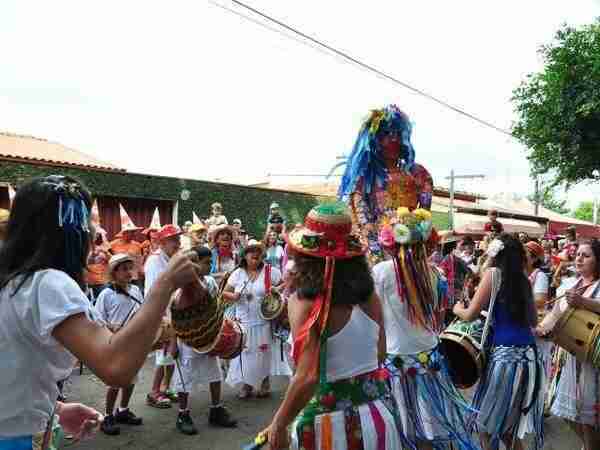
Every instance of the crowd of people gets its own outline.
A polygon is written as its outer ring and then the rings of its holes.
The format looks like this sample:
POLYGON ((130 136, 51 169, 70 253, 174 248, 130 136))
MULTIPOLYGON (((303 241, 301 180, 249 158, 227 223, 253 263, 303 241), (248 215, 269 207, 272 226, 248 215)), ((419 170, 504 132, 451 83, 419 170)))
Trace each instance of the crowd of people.
POLYGON ((431 223, 432 178, 424 167, 416 163, 410 136, 412 124, 400 109, 392 105, 372 112, 362 126, 340 186, 339 202, 317 205, 307 214, 302 225, 288 226, 277 203, 271 204, 263 236, 248 236, 239 218, 229 222, 220 203, 212 204, 210 217, 186 222, 183 228, 154 221, 146 228, 136 226, 122 207, 122 230, 110 241, 97 220, 91 194, 80 180, 57 175, 33 179, 19 187, 10 212, 0 226, 0 450, 45 450, 59 448, 64 433, 78 440, 100 429, 109 436, 121 433, 120 425, 141 426, 144 420, 129 408, 139 372, 150 353, 154 351, 152 387, 145 397, 148 408, 179 408, 174 428, 187 435, 199 433, 190 409, 190 396, 202 392, 198 386, 209 386, 209 425, 227 428, 237 426, 236 417, 223 403, 223 382, 236 388, 239 400, 271 397, 271 377, 289 377, 287 390, 270 423, 257 435, 254 448, 283 449, 376 450, 507 449, 524 450, 527 434, 534 449, 543 449, 545 416, 552 415, 565 419, 580 438, 585 450, 600 448, 600 369, 552 342, 556 324, 574 307, 600 316, 600 242, 578 238, 571 229, 564 240, 538 240, 505 232, 497 211, 490 211, 487 226, 477 237, 435 232, 431 223), (190 304, 200 305, 204 298, 223 306, 219 313, 237 324, 245 337, 238 353, 226 362, 214 354, 194 347, 183 335, 171 332, 175 317, 190 304), (107 384, 104 413, 61 397, 61 386, 78 360, 107 384), (446 341, 477 343, 469 349, 477 377, 467 384, 467 360, 457 360, 446 341), (285 320, 275 326, 262 307, 275 296, 282 300, 285 320), (463 390, 474 386, 473 399, 463 390))

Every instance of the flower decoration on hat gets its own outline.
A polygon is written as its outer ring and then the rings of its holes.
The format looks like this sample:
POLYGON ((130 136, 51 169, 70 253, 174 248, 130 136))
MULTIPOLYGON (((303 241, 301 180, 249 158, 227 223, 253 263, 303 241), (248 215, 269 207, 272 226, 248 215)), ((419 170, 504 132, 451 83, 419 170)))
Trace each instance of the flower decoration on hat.
POLYGON ((504 243, 499 239, 494 239, 488 246, 487 250, 486 254, 490 257, 495 258, 504 248, 504 243))

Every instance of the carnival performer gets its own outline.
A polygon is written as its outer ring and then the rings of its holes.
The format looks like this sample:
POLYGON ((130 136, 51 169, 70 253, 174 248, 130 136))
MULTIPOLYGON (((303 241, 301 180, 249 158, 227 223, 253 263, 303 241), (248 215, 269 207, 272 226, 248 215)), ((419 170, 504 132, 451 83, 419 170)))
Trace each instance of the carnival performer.
POLYGON ((216 202, 211 205, 211 216, 207 219, 206 219, 205 223, 209 228, 224 225, 228 225, 227 217, 223 213, 223 208, 220 202, 216 202))
POLYGON ((378 230, 394 216, 398 207, 408 207, 411 211, 418 207, 427 209, 431 206, 433 187, 432 177, 426 169, 415 162, 415 151, 411 142, 412 125, 407 115, 393 104, 381 109, 373 110, 361 127, 352 151, 348 158, 338 193, 338 197, 349 205, 352 211, 354 222, 363 238, 367 240, 369 245, 369 258, 372 264, 378 262, 385 257, 378 241, 378 230))
POLYGON ((235 316, 244 328, 247 336, 246 347, 240 356, 231 361, 226 381, 231 386, 242 385, 238 395, 239 399, 246 399, 255 394, 259 398, 265 398, 270 396, 270 376, 291 376, 291 371, 286 362, 281 360, 276 349, 276 341, 272 335, 270 323, 263 319, 259 313, 261 303, 266 296, 271 294, 271 289, 280 284, 281 280, 281 272, 276 268, 264 263, 264 245, 256 240, 250 240, 244 250, 244 254, 239 266, 228 279, 223 295, 225 299, 235 303, 235 316))
POLYGON ((147 260, 150 255, 156 252, 160 249, 160 243, 158 237, 158 233, 160 229, 154 229, 150 228, 145 230, 141 233, 147 238, 142 244, 142 257, 143 265, 145 266, 147 260))
POLYGON ((204 224, 200 223, 195 223, 190 228, 191 248, 199 246, 207 246, 206 236, 207 234, 207 228, 204 224))
MULTIPOLYGON (((116 332, 127 324, 140 308, 144 300, 141 292, 137 286, 131 284, 135 270, 134 258, 127 254, 116 254, 109 260, 108 272, 111 284, 108 288, 104 289, 98 298, 95 306, 100 316, 111 331, 116 332)), ((137 426, 142 425, 142 418, 136 416, 129 408, 129 402, 138 379, 136 375, 129 386, 122 388, 109 386, 106 395, 106 414, 100 429, 107 435, 120 435, 120 427, 116 424, 124 424, 137 426), (115 405, 120 390, 121 396, 120 408, 115 412, 115 405)))
MULTIPOLYGON (((237 426, 237 421, 232 418, 229 412, 222 403, 222 375, 219 358, 198 353, 178 338, 175 355, 177 368, 173 380, 173 387, 178 396, 179 411, 176 423, 176 428, 185 435, 196 435, 198 431, 190 415, 189 402, 189 395, 195 391, 200 392, 203 385, 209 385, 211 404, 209 411, 209 425, 230 428, 237 426)), ((212 298, 217 299, 218 287, 214 279, 208 275, 211 267, 211 251, 206 247, 201 245, 192 248, 198 268, 198 273, 203 277, 209 293, 212 298)))
MULTIPOLYGON (((115 236, 116 238, 110 244, 110 250, 112 254, 126 253, 134 258, 136 266, 136 272, 133 280, 137 285, 139 280, 143 277, 142 254, 142 248, 141 243, 135 240, 136 233, 144 229, 135 225, 127 213, 124 207, 120 204, 121 231, 115 236)), ((141 281, 139 286, 141 287, 141 281)))
MULTIPOLYGON (((475 419, 483 450, 498 449, 501 440, 508 449, 523 450, 523 439, 526 434, 533 433, 533 442, 535 450, 541 450, 543 446, 543 420, 544 398, 541 392, 545 377, 531 328, 536 326, 537 314, 530 284, 525 271, 526 257, 524 245, 517 239, 504 232, 490 243, 487 252, 490 259, 490 268, 486 270, 474 297, 468 307, 458 302, 454 307, 454 314, 464 321, 474 321, 485 308, 493 319, 494 330, 485 371, 480 380, 472 405, 478 412, 475 419)), ((481 342, 485 349, 487 343, 481 342)))
POLYGON ((282 272, 283 270, 284 248, 279 244, 277 231, 271 230, 266 233, 264 241, 266 249, 265 258, 265 262, 278 269, 282 272))
MULTIPOLYGON (((407 208, 400 208, 399 215, 381 229, 379 242, 392 259, 377 264, 372 270, 377 295, 381 299, 387 344, 387 365, 392 375, 392 391, 398 404, 403 436, 409 441, 410 449, 447 449, 451 445, 458 449, 473 449, 478 448, 471 440, 467 419, 470 409, 468 404, 455 388, 450 377, 449 365, 441 350, 438 334, 444 326, 444 314, 449 305, 447 294, 447 282, 433 267, 428 266, 423 245, 430 238, 431 227, 431 213, 420 208, 411 213, 407 208)), ((455 258, 450 251, 447 268, 453 281, 455 258)))
POLYGON ((226 274, 230 273, 236 268, 239 255, 234 252, 233 247, 233 243, 234 233, 232 227, 226 225, 222 225, 215 228, 212 235, 212 240, 214 244, 212 250, 212 257, 211 276, 220 284, 226 274))
POLYGON ((286 233, 286 223, 280 212, 280 206, 277 202, 273 202, 270 206, 269 215, 267 219, 267 231, 275 231, 278 237, 286 233))
POLYGON ((387 371, 381 368, 385 357, 385 335, 381 306, 374 292, 373 282, 365 256, 366 247, 362 245, 358 236, 351 235, 352 225, 350 213, 342 204, 318 205, 310 211, 305 220, 305 226, 292 230, 286 238, 295 255, 296 282, 297 292, 289 301, 289 314, 294 340, 294 357, 296 369, 283 401, 269 426, 263 433, 268 436, 268 448, 272 450, 290 449, 373 450, 399 450, 404 449, 397 423, 397 410, 387 382, 387 371), (288 428, 291 424, 291 442, 289 446, 288 428))
MULTIPOLYGON (((147 259, 145 267, 145 294, 147 295, 156 281, 167 268, 169 264, 169 260, 178 252, 181 246, 180 237, 183 232, 178 226, 169 224, 162 227, 158 234, 160 250, 154 253, 147 259)), ((156 367, 153 380, 152 390, 147 396, 147 404, 154 407, 162 409, 171 407, 171 401, 177 401, 177 395, 169 391, 175 363, 174 359, 168 352, 168 347, 166 344, 163 348, 155 352, 155 363, 156 367), (161 389, 164 380, 165 390, 161 389)), ((168 321, 168 312, 163 319, 168 321)))
MULTIPOLYGON (((600 448, 600 433, 598 429, 600 422, 600 413, 597 408, 600 403, 600 370, 595 368, 588 362, 579 362, 572 354, 561 348, 557 359, 562 360, 560 370, 554 376, 558 378, 555 398, 551 406, 551 414, 564 419, 582 440, 585 450, 590 450, 600 448)), ((572 288, 566 291, 566 298, 556 302, 553 311, 544 318, 537 330, 538 335, 544 336, 551 332, 557 320, 570 308, 580 308, 600 314, 600 242, 596 240, 582 242, 578 247, 575 261, 576 269, 580 277, 572 288)))
POLYGON ((85 272, 85 281, 91 292, 91 299, 94 304, 100 293, 106 286, 108 282, 108 269, 110 257, 108 246, 103 241, 104 237, 100 234, 97 234, 89 255, 85 272))
POLYGON ((174 290, 197 280, 194 265, 186 256, 175 258, 150 292, 143 306, 129 323, 114 334, 103 324, 81 289, 90 242, 94 239, 88 216, 92 198, 83 184, 74 178, 54 175, 28 181, 22 185, 15 196, 8 225, 8 236, 0 252, 0 361, 9 363, 0 365, 0 449, 58 449, 61 432, 56 422, 63 426, 64 432, 79 439, 97 427, 102 418, 97 411, 77 403, 64 404, 56 401, 58 394, 57 382, 70 374, 76 356, 104 382, 113 386, 127 387, 143 364, 155 338, 164 311, 174 290))

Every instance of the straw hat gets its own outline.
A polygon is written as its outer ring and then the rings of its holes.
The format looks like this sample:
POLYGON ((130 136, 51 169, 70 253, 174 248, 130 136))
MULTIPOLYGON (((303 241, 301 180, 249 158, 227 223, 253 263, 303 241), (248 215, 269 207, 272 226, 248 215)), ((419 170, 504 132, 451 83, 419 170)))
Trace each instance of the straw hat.
POLYGON ((168 224, 163 226, 157 234, 158 234, 157 238, 160 240, 168 239, 168 238, 182 235, 183 231, 177 226, 172 224, 168 224))
POLYGON ((357 236, 351 234, 352 228, 352 220, 349 211, 345 205, 341 203, 322 204, 315 207, 309 212, 305 219, 304 225, 294 229, 285 237, 288 244, 292 250, 306 255, 324 258, 331 257, 342 259, 364 255, 367 249, 357 236))
POLYGON ((535 256, 540 259, 544 259, 544 250, 542 246, 536 242, 534 241, 530 241, 525 244, 526 248, 535 256))
POLYGON ((116 254, 110 258, 108 268, 109 266, 109 273, 113 273, 116 268, 121 264, 127 262, 134 262, 134 261, 133 257, 125 253, 120 253, 116 254))

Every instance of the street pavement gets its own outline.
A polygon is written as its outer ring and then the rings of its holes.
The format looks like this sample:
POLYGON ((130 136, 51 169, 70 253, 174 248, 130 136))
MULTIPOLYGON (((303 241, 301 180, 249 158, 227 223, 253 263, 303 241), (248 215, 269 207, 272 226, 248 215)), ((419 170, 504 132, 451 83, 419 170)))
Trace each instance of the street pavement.
MULTIPOLYGON (((273 396, 269 399, 238 400, 235 391, 224 384, 224 402, 239 422, 238 427, 233 429, 214 428, 208 425, 207 415, 209 403, 209 395, 206 387, 200 392, 192 395, 190 403, 193 417, 200 434, 193 436, 185 436, 176 430, 175 423, 178 409, 176 404, 171 409, 161 410, 150 407, 145 404, 145 397, 150 388, 153 372, 153 359, 148 359, 140 374, 140 380, 135 389, 130 406, 133 411, 144 419, 144 424, 138 427, 121 426, 121 434, 117 436, 106 436, 100 432, 92 439, 84 442, 74 443, 67 442, 67 449, 76 450, 238 450, 251 441, 258 432, 267 426, 283 395, 286 384, 285 379, 274 379, 273 384, 273 396)), ((81 377, 76 369, 66 387, 66 391, 69 400, 82 402, 104 412, 105 385, 86 369, 81 377)), ((546 422, 544 450, 579 450, 581 445, 576 437, 560 419, 549 418, 546 422)))

